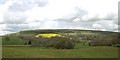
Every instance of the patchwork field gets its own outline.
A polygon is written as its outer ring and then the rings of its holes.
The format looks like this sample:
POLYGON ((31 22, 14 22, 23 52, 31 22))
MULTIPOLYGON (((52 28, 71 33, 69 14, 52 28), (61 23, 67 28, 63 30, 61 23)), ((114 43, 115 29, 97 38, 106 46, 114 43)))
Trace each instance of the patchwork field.
POLYGON ((21 31, 17 33, 5 35, 0 37, 2 37, 2 57, 5 58, 118 58, 118 49, 120 46, 120 41, 117 39, 119 38, 118 35, 119 33, 112 32, 94 31, 75 30, 29 30, 27 31, 21 31))

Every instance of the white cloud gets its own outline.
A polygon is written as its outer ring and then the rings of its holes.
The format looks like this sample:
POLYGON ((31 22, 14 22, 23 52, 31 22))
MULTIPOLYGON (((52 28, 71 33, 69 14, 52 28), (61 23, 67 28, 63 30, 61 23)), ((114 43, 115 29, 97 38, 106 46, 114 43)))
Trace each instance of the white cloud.
POLYGON ((78 22, 82 19, 80 18, 76 18, 72 21, 74 22, 78 22))
POLYGON ((0 30, 0 35, 11 34, 9 33, 13 33, 15 32, 5 31, 0 30))
MULTIPOLYGON (((0 24, 0 35, 4 35, 9 33, 13 33, 9 31, 5 31, 3 30, 7 28, 6 24, 0 24)), ((8 27, 8 29, 9 29, 9 28, 8 27)))
POLYGON ((44 21, 42 20, 54 20, 59 19, 65 17, 63 18, 67 18, 68 17, 69 19, 68 14, 71 18, 73 13, 74 14, 75 13, 74 10, 75 5, 71 4, 73 3, 69 1, 68 3, 68 0, 50 0, 48 5, 44 7, 35 7, 30 10, 29 9, 26 13, 27 16, 28 14, 28 22, 29 20, 33 22, 33 21, 37 20, 41 21, 40 20, 44 21))
POLYGON ((99 24, 94 24, 93 23, 92 28, 98 29, 102 29, 103 27, 99 24))
POLYGON ((113 31, 118 30, 118 25, 113 22, 114 21, 105 20, 101 20, 96 22, 92 25, 97 24, 98 26, 99 27, 95 26, 98 28, 103 28, 107 31, 113 31))
POLYGON ((117 5, 119 0, 18 0, 9 0, 5 1, 5 3, 0 4, 0 25, 4 27, 0 27, 5 29, 0 29, 0 31, 5 31, 6 29, 6 32, 3 32, 0 34, 9 33, 13 31, 18 31, 26 29, 55 29, 60 28, 60 29, 64 28, 73 29, 79 29, 96 30, 100 30, 113 31, 117 31, 118 27, 118 15, 117 17, 118 11, 118 5, 117 5), (5 24, 5 26, 1 25, 4 24, 5 24), (10 32, 7 32, 8 31, 10 32))
POLYGON ((3 16, 4 20, 3 23, 14 24, 18 24, 25 23, 26 18, 28 18, 23 14, 25 13, 19 12, 13 12, 9 11, 3 14, 5 15, 3 16))
POLYGON ((1 4, 0 7, 0 23, 4 21, 4 20, 3 16, 6 11, 8 11, 9 6, 12 5, 13 2, 12 1, 8 1, 4 4, 1 4))
POLYGON ((81 0, 83 1, 79 0, 74 0, 78 3, 76 4, 83 9, 87 10, 89 13, 90 14, 95 14, 93 15, 98 14, 104 17, 104 15, 108 14, 106 13, 111 13, 112 12, 117 13, 118 8, 118 4, 117 6, 119 0, 81 0), (87 4, 87 5, 86 6, 86 4, 87 4), (114 8, 114 9, 113 10, 113 8, 114 8))

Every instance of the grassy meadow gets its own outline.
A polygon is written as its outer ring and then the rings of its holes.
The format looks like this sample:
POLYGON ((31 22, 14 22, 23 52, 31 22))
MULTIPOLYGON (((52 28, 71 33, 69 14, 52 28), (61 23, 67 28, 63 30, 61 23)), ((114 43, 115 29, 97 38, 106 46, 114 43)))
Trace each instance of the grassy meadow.
POLYGON ((103 46, 99 47, 93 47, 83 46, 85 47, 80 46, 76 46, 76 49, 59 49, 47 48, 33 47, 3 47, 3 58, 117 58, 118 56, 118 48, 110 47, 103 46))

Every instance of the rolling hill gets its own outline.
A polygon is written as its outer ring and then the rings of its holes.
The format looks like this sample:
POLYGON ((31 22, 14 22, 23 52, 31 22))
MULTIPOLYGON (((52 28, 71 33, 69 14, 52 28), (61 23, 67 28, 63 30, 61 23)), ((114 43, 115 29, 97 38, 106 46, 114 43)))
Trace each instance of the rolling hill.
POLYGON ((73 38, 77 38, 74 40, 92 40, 93 37, 93 39, 97 37, 101 38, 105 37, 103 38, 111 39, 115 37, 115 39, 118 39, 118 35, 119 33, 118 32, 114 32, 102 31, 86 30, 71 29, 47 29, 45 30, 28 30, 22 31, 15 33, 2 36, 2 39, 3 45, 17 45, 15 44, 20 45, 24 45, 26 41, 32 40, 32 37, 36 36, 38 34, 55 33, 60 34, 73 38))

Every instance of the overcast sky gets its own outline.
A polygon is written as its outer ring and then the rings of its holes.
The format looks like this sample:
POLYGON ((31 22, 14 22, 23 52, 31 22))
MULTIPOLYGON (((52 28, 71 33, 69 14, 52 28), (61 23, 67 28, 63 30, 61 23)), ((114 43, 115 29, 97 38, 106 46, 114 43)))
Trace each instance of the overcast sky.
POLYGON ((119 27, 118 18, 118 1, 120 0, 0 0, 0 35, 9 34, 7 33, 12 33, 24 30, 35 29, 77 29, 94 30, 110 31, 117 32, 118 30, 118 25, 119 27))

